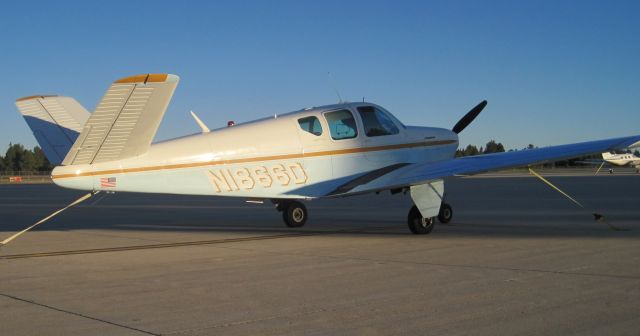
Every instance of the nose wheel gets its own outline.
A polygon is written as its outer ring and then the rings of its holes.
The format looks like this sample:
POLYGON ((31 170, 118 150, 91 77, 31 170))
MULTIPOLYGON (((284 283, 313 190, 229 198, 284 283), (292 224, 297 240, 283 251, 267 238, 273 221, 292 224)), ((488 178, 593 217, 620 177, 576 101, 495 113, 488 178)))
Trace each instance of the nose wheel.
POLYGON ((283 219, 286 225, 293 228, 298 227, 302 227, 306 223, 308 216, 308 212, 305 205, 300 202, 296 201, 287 201, 285 202, 279 202, 276 208, 283 213, 283 219))

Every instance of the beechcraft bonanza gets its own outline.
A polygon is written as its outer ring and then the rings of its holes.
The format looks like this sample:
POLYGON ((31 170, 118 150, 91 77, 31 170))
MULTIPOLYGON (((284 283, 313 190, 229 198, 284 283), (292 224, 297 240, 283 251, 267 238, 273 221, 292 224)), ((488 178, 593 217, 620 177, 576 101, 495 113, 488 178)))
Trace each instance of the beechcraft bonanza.
POLYGON ((100 191, 226 196, 273 202, 288 227, 300 227, 307 221, 308 211, 301 201, 329 197, 342 197, 384 191, 409 193, 414 203, 408 214, 408 226, 414 234, 425 234, 431 232, 436 217, 442 222, 450 222, 453 213, 451 206, 444 201, 444 178, 461 174, 467 175, 513 167, 524 166, 628 147, 640 141, 640 135, 519 151, 459 158, 453 158, 459 144, 458 135, 476 118, 487 104, 483 101, 466 114, 451 130, 442 128, 407 126, 382 107, 372 103, 343 103, 305 109, 211 131, 196 117, 204 132, 179 138, 151 144, 180 78, 170 74, 146 74, 119 79, 112 84, 92 114, 71 98, 58 96, 32 96, 18 99, 16 103, 49 160, 57 165, 51 175, 54 182, 62 187, 89 191, 93 194, 100 191))

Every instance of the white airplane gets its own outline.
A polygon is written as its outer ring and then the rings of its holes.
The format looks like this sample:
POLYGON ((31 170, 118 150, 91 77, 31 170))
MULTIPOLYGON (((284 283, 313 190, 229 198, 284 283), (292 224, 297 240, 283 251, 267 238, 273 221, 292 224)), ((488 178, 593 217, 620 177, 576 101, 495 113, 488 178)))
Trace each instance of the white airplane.
POLYGON ((392 193, 408 192, 415 204, 408 213, 408 226, 414 234, 425 234, 431 231, 436 217, 442 222, 449 222, 453 214, 451 206, 444 202, 444 178, 459 174, 465 175, 562 159, 628 147, 640 141, 640 135, 528 150, 459 158, 453 158, 459 145, 458 134, 473 121, 487 104, 483 101, 466 114, 451 130, 442 128, 406 126, 385 109, 373 103, 345 103, 309 108, 210 131, 196 116, 203 133, 151 144, 179 80, 178 76, 167 74, 145 74, 115 80, 90 116, 73 98, 53 96, 34 96, 18 99, 17 106, 24 116, 50 161, 60 163, 52 172, 52 179, 58 186, 94 192, 104 191, 226 196, 273 202, 289 227, 300 227, 307 221, 308 211, 301 201, 327 197, 342 197, 388 190, 392 193))
POLYGON ((618 166, 633 166, 636 170, 636 171, 640 172, 640 157, 638 157, 633 154, 628 153, 622 154, 613 154, 609 152, 602 153, 602 157, 604 161, 618 166))

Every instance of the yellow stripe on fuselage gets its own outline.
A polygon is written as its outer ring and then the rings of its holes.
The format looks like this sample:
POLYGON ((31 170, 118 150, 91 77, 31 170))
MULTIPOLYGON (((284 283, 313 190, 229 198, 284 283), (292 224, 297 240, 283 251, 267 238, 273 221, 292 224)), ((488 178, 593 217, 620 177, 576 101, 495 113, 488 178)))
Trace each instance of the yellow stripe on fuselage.
POLYGON ((57 179, 86 176, 106 175, 130 173, 170 169, 179 169, 219 165, 267 161, 282 160, 323 156, 369 152, 398 149, 403 149, 419 147, 426 147, 451 144, 458 142, 454 140, 441 140, 439 141, 432 141, 379 146, 350 148, 346 149, 335 150, 306 153, 301 153, 267 156, 215 161, 175 164, 157 166, 137 167, 121 169, 104 170, 74 174, 68 174, 52 175, 52 179, 57 179))

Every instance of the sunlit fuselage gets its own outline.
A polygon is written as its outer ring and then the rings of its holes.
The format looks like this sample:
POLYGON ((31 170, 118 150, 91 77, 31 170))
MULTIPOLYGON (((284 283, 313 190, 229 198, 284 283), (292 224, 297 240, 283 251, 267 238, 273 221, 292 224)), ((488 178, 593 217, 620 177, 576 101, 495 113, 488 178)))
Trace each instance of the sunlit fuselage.
POLYGON ((54 182, 63 187, 86 190, 95 190, 245 197, 250 198, 309 198, 325 196, 345 182, 365 173, 395 164, 445 160, 453 158, 458 142, 457 134, 441 128, 404 126, 390 114, 385 111, 397 128, 397 133, 384 135, 366 134, 363 116, 357 112, 359 107, 370 106, 383 110, 377 105, 365 103, 348 103, 304 110, 215 130, 209 133, 197 134, 153 144, 145 154, 124 160, 86 165, 62 166, 55 168, 52 174, 54 182), (330 112, 346 109, 352 113, 355 123, 347 139, 334 139, 336 124, 330 124, 330 112), (321 126, 322 134, 315 134, 304 130, 300 121, 315 116, 321 126), (105 179, 113 179, 113 183, 104 183, 105 179))

